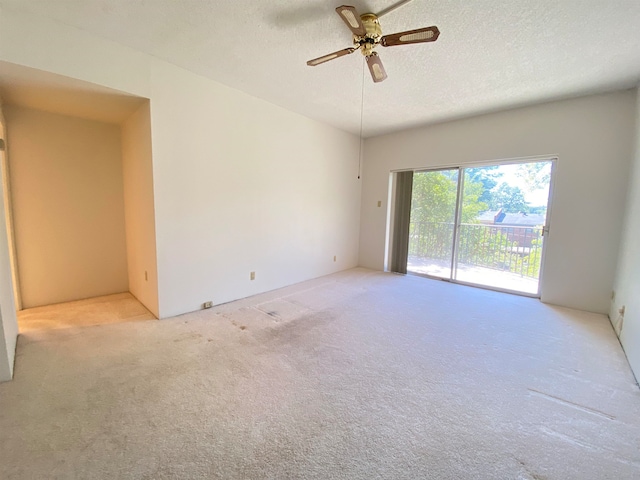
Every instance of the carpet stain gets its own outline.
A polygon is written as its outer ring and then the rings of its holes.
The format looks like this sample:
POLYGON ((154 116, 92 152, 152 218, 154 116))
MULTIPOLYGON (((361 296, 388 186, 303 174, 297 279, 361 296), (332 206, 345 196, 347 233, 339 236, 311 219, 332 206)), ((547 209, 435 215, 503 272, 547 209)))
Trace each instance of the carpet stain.
POLYGON ((238 327, 241 329, 239 330, 246 330, 247 328, 247 327, 243 325, 243 326, 238 327))
POLYGON ((541 475, 532 471, 531 470, 527 464, 518 458, 516 458, 521 467, 525 469, 527 473, 531 478, 533 480, 549 480, 547 479, 550 478, 545 475, 541 475))
POLYGON ((312 331, 330 323, 335 320, 335 315, 325 311, 326 312, 318 312, 311 315, 304 315, 286 322, 280 323, 276 326, 274 326, 261 332, 263 339, 260 341, 273 345, 294 344, 302 338, 308 338, 312 331))
POLYGON ((531 477, 532 480, 548 480, 548 477, 542 475, 536 474, 537 473, 531 471, 524 461, 520 460, 521 459, 516 459, 521 466, 525 469, 527 474, 531 477))

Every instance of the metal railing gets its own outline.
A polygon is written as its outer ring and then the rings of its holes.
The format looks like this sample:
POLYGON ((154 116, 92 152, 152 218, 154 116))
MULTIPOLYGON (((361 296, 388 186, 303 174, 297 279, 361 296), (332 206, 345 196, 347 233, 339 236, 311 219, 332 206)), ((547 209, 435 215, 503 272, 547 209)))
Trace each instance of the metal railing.
MULTIPOLYGON (((518 274, 524 277, 538 278, 541 260, 542 246, 542 226, 506 226, 462 223, 458 233, 459 239, 457 253, 458 264, 476 266, 518 274)), ((443 222, 411 222, 409 236, 409 256, 427 259, 450 260, 453 249, 454 224, 443 222)))

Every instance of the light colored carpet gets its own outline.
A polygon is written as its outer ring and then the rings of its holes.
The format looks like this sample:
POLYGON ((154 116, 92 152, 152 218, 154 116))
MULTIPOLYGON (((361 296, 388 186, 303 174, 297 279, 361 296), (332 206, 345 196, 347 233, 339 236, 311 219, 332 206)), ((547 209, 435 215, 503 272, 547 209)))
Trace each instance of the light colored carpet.
POLYGON ((66 328, 77 326, 91 326, 112 323, 148 320, 156 320, 155 316, 144 307, 130 292, 116 294, 75 301, 27 309, 18 312, 19 331, 23 333, 36 330, 66 328))
POLYGON ((204 311, 156 322, 137 322, 26 333, 19 338, 15 381, 0 385, 0 477, 4 479, 58 478, 63 479, 425 479, 640 479, 640 393, 608 320, 603 316, 547 306, 536 300, 424 279, 355 269, 204 311))

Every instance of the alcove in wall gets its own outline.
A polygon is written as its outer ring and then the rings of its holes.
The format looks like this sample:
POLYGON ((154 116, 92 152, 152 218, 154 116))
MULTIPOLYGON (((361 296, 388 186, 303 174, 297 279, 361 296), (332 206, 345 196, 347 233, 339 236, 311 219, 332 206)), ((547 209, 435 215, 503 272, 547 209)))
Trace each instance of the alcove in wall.
MULTIPOLYGON (((48 306, 75 302, 57 319, 63 323, 94 324, 130 317, 142 317, 145 310, 135 310, 138 301, 148 310, 146 318, 158 317, 157 282, 149 100, 80 81, 0 61, 0 92, 6 130, 4 182, 7 186, 4 200, 8 210, 7 223, 12 251, 13 280, 21 330, 40 325, 29 321, 29 315, 48 306)), ((47 315, 56 317, 56 310, 49 309, 47 315)))

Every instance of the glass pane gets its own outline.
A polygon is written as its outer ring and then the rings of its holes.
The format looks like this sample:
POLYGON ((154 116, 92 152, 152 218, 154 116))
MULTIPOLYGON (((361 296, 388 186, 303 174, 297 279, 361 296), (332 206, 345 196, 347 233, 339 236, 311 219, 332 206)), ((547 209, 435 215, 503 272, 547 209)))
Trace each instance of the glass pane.
POLYGON ((461 224, 458 235, 457 262, 453 278, 465 282, 537 295, 543 243, 542 229, 546 222, 547 206, 552 162, 548 161, 464 169, 464 182, 462 200, 461 224))
POLYGON ((455 215, 457 197, 458 169, 420 172, 415 172, 413 176, 413 183, 409 239, 409 253, 407 267, 408 272, 419 273, 447 279, 451 278, 455 215))

